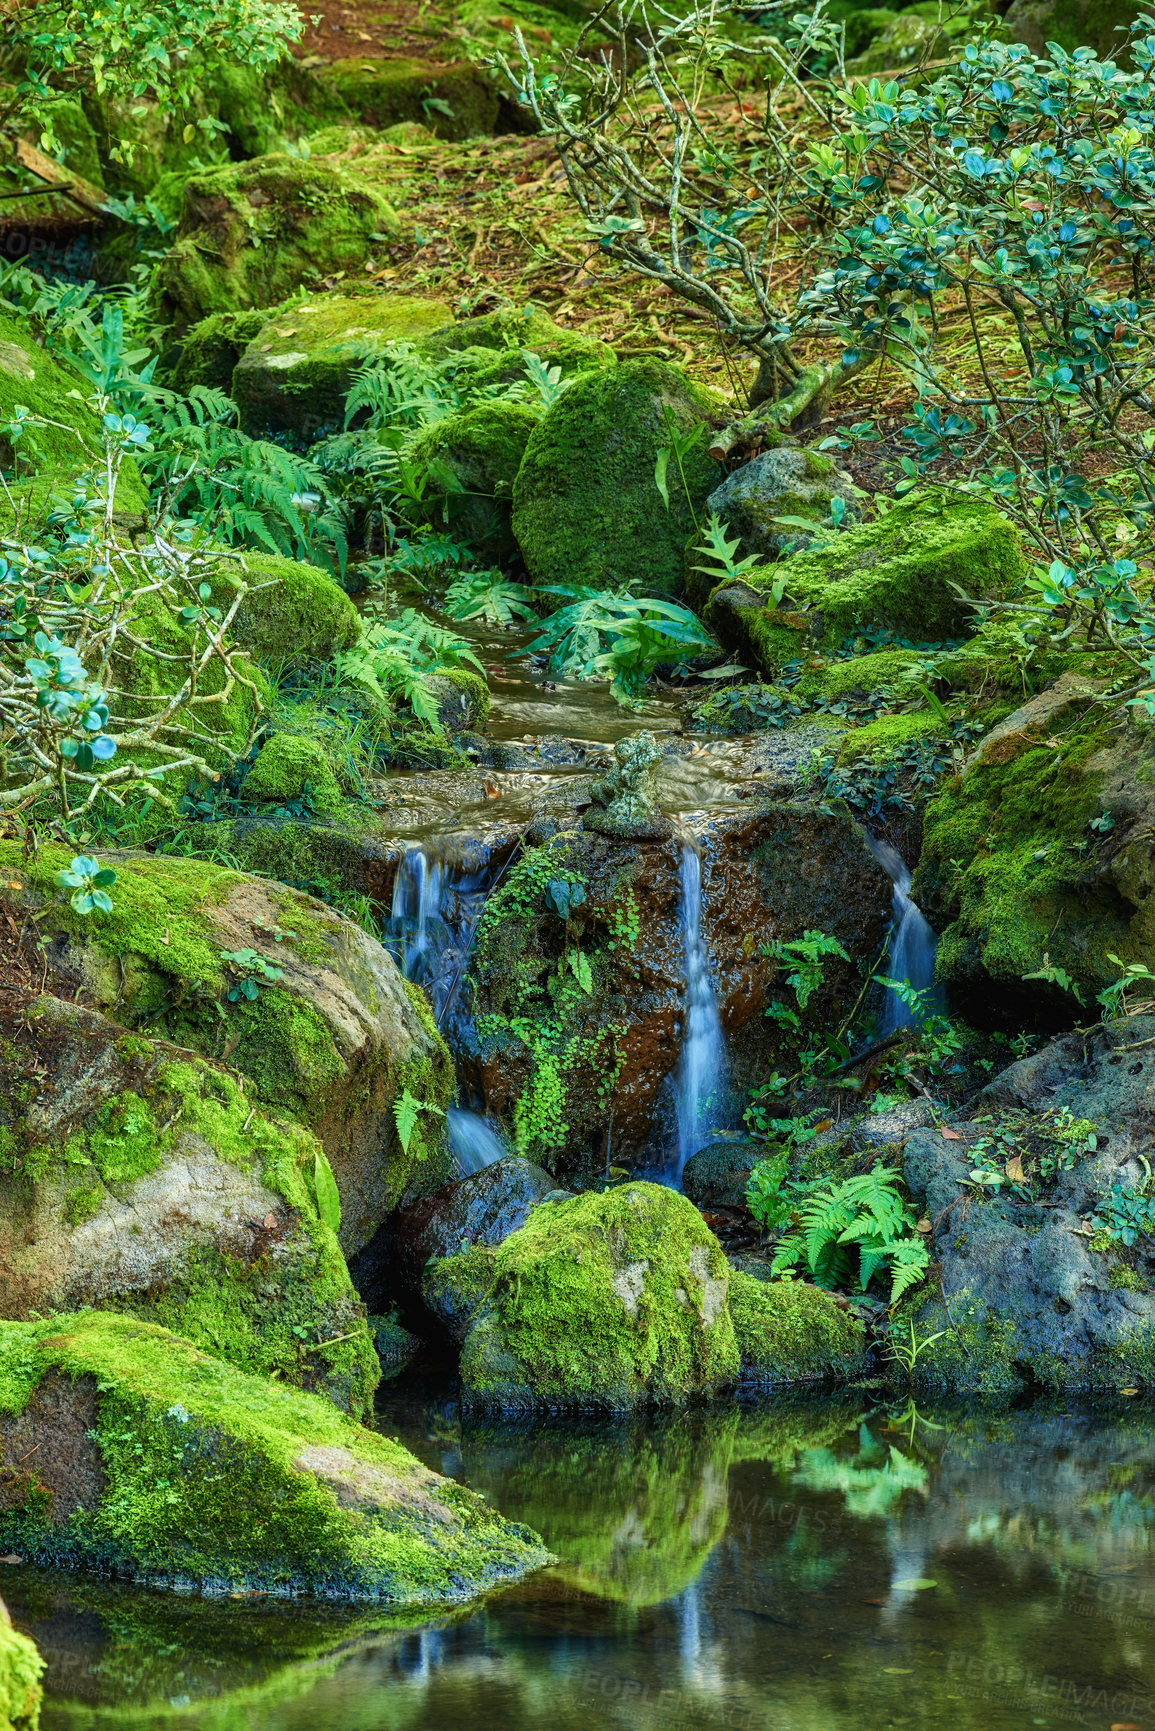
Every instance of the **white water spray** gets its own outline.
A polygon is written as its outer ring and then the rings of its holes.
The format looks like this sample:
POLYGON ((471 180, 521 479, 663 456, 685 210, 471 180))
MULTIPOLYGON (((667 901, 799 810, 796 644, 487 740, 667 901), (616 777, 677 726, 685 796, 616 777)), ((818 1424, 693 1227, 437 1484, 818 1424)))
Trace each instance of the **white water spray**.
MULTIPOLYGON (((907 982, 914 989, 924 991, 933 987, 937 936, 910 895, 912 880, 911 873, 897 852, 884 841, 868 836, 870 850, 891 878, 893 886, 892 904, 893 921, 886 972, 890 979, 907 982)), ((888 988, 879 1033, 883 1037, 916 1023, 918 1017, 893 989, 888 988)))
POLYGON ((485 1119, 475 1112, 459 1107, 450 1107, 446 1115, 450 1147, 464 1176, 468 1176, 503 1158, 508 1152, 499 1136, 485 1119))
POLYGON ((702 879, 700 854, 687 843, 682 850, 680 918, 685 959, 686 999, 683 1043, 676 1080, 677 1181, 688 1158, 708 1142, 712 1127, 708 1121, 723 1078, 725 1051, 716 995, 711 975, 710 958, 702 933, 702 879))

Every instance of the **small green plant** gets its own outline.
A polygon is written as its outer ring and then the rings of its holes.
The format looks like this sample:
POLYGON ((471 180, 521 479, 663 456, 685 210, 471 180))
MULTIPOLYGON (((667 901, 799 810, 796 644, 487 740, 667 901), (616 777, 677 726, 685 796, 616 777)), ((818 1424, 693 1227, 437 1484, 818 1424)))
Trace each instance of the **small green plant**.
POLYGON ((609 678, 614 696, 628 704, 659 665, 678 665, 698 655, 717 652, 717 644, 689 609, 657 598, 637 599, 627 591, 600 591, 587 586, 546 585, 540 593, 559 596, 564 604, 544 621, 540 633, 528 647, 532 653, 549 652, 551 672, 572 678, 609 678))
POLYGON ((444 611, 454 620, 469 621, 476 620, 486 623, 507 626, 538 619, 532 603, 532 591, 524 585, 504 579, 498 571, 464 573, 454 579, 445 593, 444 611))
MULTIPOLYGON (((695 571, 703 573, 715 584, 727 578, 736 578, 762 562, 757 555, 737 556, 741 542, 739 537, 728 538, 725 525, 715 511, 707 515, 705 530, 697 549, 706 562, 692 567, 695 571)), ((775 605, 779 602, 786 586, 783 578, 781 591, 775 595, 775 605)))
POLYGON ((405 703, 418 719, 434 729, 440 729, 437 701, 427 681, 436 673, 468 667, 484 676, 484 668, 467 640, 408 609, 395 619, 364 623, 360 640, 353 649, 338 654, 334 663, 339 683, 363 686, 384 701, 405 703))
POLYGON ((703 439, 705 432, 704 422, 697 422, 687 429, 681 427, 672 408, 667 403, 663 409, 665 442, 657 451, 655 467, 655 483, 668 511, 670 507, 668 472, 671 457, 675 461, 684 492, 697 528, 697 519, 690 490, 685 478, 683 460, 703 439))
POLYGON ((886 1351, 889 1358, 906 1372, 908 1380, 912 1380, 919 1358, 933 1347, 948 1331, 942 1330, 921 1338, 916 1335, 913 1317, 908 1317, 908 1335, 905 1339, 902 1334, 892 1330, 887 1339, 886 1351))
POLYGON ((776 1231, 788 1222, 796 1205, 796 1199, 782 1193, 789 1169, 790 1153, 789 1148, 785 1148, 756 1164, 750 1173, 746 1193, 746 1206, 763 1231, 776 1231))
POLYGON ((800 939, 776 941, 765 947, 762 953, 790 969, 786 977, 786 984, 794 988, 799 1010, 805 1010, 813 993, 822 983, 827 960, 833 956, 849 962, 849 956, 837 939, 819 930, 806 930, 800 939))
POLYGON ((527 349, 522 351, 522 356, 526 378, 530 386, 537 394, 543 409, 550 409, 571 382, 563 379, 561 365, 547 366, 538 354, 527 349))
POLYGON ((58 872, 55 879, 58 886, 71 889, 70 904, 74 911, 81 915, 87 915, 95 911, 111 913, 114 905, 106 891, 116 882, 116 872, 110 868, 101 867, 96 858, 82 855, 73 857, 69 868, 58 872))
POLYGON ((1078 1003, 1083 1004, 1084 1000, 1081 989, 1069 973, 1060 966, 1051 963, 1049 954, 1045 952, 1040 967, 1036 970, 1021 976, 1024 982, 1040 981, 1057 986, 1060 990, 1073 996, 1078 1003))
POLYGON ((330 1164, 322 1149, 317 1148, 314 1155, 313 1188, 319 1216, 325 1225, 335 1234, 340 1230, 341 1208, 338 1188, 330 1164))
POLYGON ((891 1305, 924 1277, 930 1262, 926 1246, 915 1230, 915 1221, 899 1191, 897 1174, 877 1164, 871 1172, 822 1186, 799 1186, 796 1229, 781 1240, 771 1267, 775 1274, 804 1264, 816 1285, 828 1289, 857 1280, 858 1289, 864 1292, 877 1272, 889 1271, 891 1305))
POLYGON ((1104 1021, 1148 1013, 1155 1007, 1155 974, 1142 962, 1123 963, 1117 955, 1108 952, 1108 960, 1121 970, 1119 978, 1097 995, 1097 1001, 1102 1007, 1104 1021))
POLYGON ((573 911, 587 901, 586 887, 579 881, 554 877, 547 884, 544 893, 545 905, 562 920, 568 922, 573 911))
MULTIPOLYGON (((444 1110, 432 1102, 417 1099, 407 1086, 393 1104, 393 1112, 399 1140, 404 1153, 408 1155, 411 1139, 419 1121, 421 1112, 428 1112, 440 1117, 445 1117, 444 1110)), ((425 1157, 422 1151, 418 1157, 425 1157)))
POLYGON ((261 987, 275 983, 283 978, 284 971, 252 948, 243 948, 235 951, 219 951, 220 959, 235 973, 241 975, 230 987, 227 993, 227 1002, 234 1003, 241 1001, 255 1002, 259 996, 261 987))
POLYGON ((1104 1212, 1091 1215, 1089 1223, 1096 1233, 1102 1233, 1111 1241, 1131 1247, 1139 1236, 1151 1237, 1155 1231, 1155 1197, 1150 1197, 1135 1189, 1115 1184, 1104 1202, 1104 1212))

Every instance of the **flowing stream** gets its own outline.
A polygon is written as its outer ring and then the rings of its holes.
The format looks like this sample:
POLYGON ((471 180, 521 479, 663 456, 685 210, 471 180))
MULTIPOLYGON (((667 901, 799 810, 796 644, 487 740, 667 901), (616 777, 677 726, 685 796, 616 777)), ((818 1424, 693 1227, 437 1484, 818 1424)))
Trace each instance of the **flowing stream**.
MULTIPOLYGON (((867 837, 871 850, 891 878, 893 886, 893 921, 885 973, 892 981, 905 982, 916 991, 929 992, 934 986, 937 935, 910 895, 912 874, 895 849, 876 837, 867 837)), ((892 988, 888 988, 879 1029, 883 1037, 916 1023, 921 1019, 918 1012, 892 988)))
POLYGON ((724 1079, 725 1045, 708 950, 702 933, 702 863, 699 851, 687 841, 682 850, 680 920, 685 961, 686 996, 682 1047, 676 1079, 677 1162, 672 1178, 679 1185, 686 1160, 709 1142, 713 1128, 711 1121, 724 1079))

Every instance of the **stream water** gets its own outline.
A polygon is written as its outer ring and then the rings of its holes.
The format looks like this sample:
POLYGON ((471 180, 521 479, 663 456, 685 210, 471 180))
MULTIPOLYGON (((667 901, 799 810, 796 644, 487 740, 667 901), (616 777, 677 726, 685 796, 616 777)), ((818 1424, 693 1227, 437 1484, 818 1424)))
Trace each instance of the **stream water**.
POLYGON ((559 1563, 473 1607, 398 1622, 364 1607, 199 1600, 4 1568, 3 1593, 18 1624, 34 1634, 49 1663, 42 1731, 132 1726, 139 1731, 455 1731, 464 1726, 589 1731, 749 1728, 753 1731, 1018 1731, 1028 1726, 1151 1731, 1155 1724, 1155 1437, 1150 1407, 1139 1404, 929 1407, 918 1415, 873 1406, 868 1396, 727 1406, 660 1419, 506 1426, 461 1419, 451 1382, 435 1369, 408 1373, 383 1391, 378 1422, 432 1466, 478 1489, 507 1514, 541 1531, 559 1563))

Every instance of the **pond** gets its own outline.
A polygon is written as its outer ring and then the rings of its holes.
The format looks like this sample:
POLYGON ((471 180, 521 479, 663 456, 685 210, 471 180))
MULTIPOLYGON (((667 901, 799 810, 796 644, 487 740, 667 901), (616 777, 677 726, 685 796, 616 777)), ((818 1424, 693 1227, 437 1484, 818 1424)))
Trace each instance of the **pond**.
POLYGON ((893 1727, 988 1731, 1034 1726, 1155 1731, 1155 1412, 1139 1400, 897 1408, 862 1390, 814 1400, 782 1399, 643 1420, 498 1425, 461 1418, 453 1384, 436 1366, 416 1367, 381 1391, 379 1424, 434 1467, 479 1489, 509 1516, 537 1527, 560 1559, 557 1565, 479 1605, 403 1620, 361 1608, 241 1600, 203 1601, 5 1568, 2 1588, 17 1624, 35 1636, 48 1662, 42 1731, 119 1726, 155 1731, 460 1731, 464 1726, 559 1731, 724 1731, 873 1731, 893 1727))

